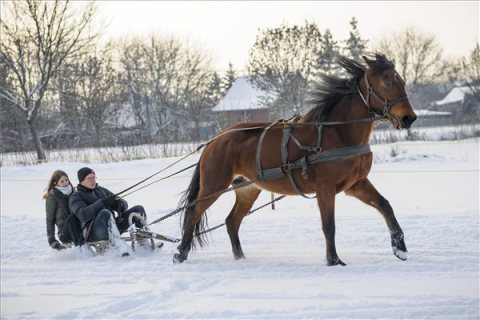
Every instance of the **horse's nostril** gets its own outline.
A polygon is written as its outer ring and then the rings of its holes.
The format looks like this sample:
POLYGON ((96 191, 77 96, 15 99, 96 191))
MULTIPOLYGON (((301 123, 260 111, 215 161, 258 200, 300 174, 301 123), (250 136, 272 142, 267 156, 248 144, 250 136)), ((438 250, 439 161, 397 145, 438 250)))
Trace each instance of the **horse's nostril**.
POLYGON ((402 118, 402 123, 403 125, 407 125, 407 126, 412 124, 416 119, 417 118, 414 114, 414 116, 407 115, 402 118))

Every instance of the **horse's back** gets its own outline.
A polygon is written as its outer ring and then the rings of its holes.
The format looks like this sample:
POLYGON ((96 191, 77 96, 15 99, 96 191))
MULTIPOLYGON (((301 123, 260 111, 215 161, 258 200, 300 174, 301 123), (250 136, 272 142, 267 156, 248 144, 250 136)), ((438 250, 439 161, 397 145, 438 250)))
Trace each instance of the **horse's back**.
POLYGON ((246 147, 241 145, 247 141, 254 139, 253 140, 257 141, 262 133, 266 127, 267 127, 272 123, 266 122, 242 122, 227 128, 216 135, 211 144, 211 148, 216 149, 222 146, 226 146, 233 143, 234 149, 241 148, 246 147))
POLYGON ((200 159, 202 170, 210 174, 234 176, 239 175, 248 176, 250 179, 255 178, 255 160, 257 147, 261 135, 265 128, 272 124, 268 122, 243 122, 234 125, 220 132, 204 150, 200 159))

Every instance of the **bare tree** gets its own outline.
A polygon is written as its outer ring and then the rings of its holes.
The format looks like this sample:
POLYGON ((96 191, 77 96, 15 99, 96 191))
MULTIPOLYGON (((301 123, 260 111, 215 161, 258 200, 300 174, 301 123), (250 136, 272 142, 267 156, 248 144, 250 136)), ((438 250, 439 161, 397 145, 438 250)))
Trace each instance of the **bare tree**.
POLYGON ((25 1, 14 1, 4 3, 2 9, 9 9, 2 16, 0 20, 0 31, 2 35, 2 40, 0 44, 0 60, 7 65, 10 72, 8 76, 13 86, 0 88, 0 95, 14 106, 22 111, 28 124, 39 160, 46 160, 46 154, 37 130, 37 120, 50 81, 56 74, 66 58, 77 54, 87 48, 96 36, 88 33, 88 28, 93 18, 95 6, 90 2, 78 16, 74 11, 70 1, 57 0, 53 1, 43 1, 27 0, 25 1))
POLYGON ((381 40, 376 47, 377 50, 385 54, 396 63, 396 68, 406 83, 409 95, 414 95, 424 86, 437 81, 443 74, 443 70, 444 62, 442 58, 442 49, 434 36, 429 34, 418 31, 411 27, 408 27, 403 30, 381 40))
MULTIPOLYGON (((165 129, 174 122, 176 107, 184 97, 181 87, 181 79, 178 72, 182 70, 180 66, 182 51, 182 46, 180 42, 172 38, 162 38, 154 34, 144 46, 145 58, 147 62, 147 87, 152 105, 152 112, 151 116, 155 119, 156 125, 158 129, 156 134, 162 132, 169 132, 165 129)), ((183 71, 188 73, 188 70, 183 71)))
POLYGON ((478 122, 480 113, 480 47, 478 42, 468 57, 462 57, 458 63, 452 64, 453 68, 452 69, 455 74, 455 80, 462 82, 468 89, 465 95, 462 106, 462 115, 465 120, 478 122))
POLYGON ((171 98, 172 87, 177 83, 176 79, 177 75, 176 66, 179 59, 181 48, 181 44, 177 41, 173 39, 163 39, 153 34, 150 38, 135 37, 135 38, 123 41, 119 46, 120 65, 122 70, 123 75, 121 81, 126 87, 128 97, 128 101, 131 106, 137 126, 144 129, 151 138, 158 136, 159 131, 167 127, 172 119, 172 112, 174 108, 174 104, 171 98))
POLYGON ((460 78, 464 80, 467 87, 469 87, 474 97, 478 104, 480 104, 480 47, 478 42, 476 46, 472 51, 468 58, 464 57, 461 62, 460 73, 460 78))
MULTIPOLYGON (((20 113, 20 110, 11 106, 11 102, 0 96, 0 152, 23 151, 28 145, 27 133, 29 129, 23 118, 23 114, 20 113)), ((8 82, 7 76, 9 73, 8 66, 4 63, 0 62, 0 87, 13 87, 9 80, 8 82)))
POLYGON ((211 95, 211 89, 214 73, 209 59, 198 50, 194 50, 187 47, 184 53, 185 56, 182 63, 182 69, 189 71, 183 75, 183 96, 185 98, 179 106, 182 110, 183 116, 193 127, 189 138, 195 141, 199 141, 201 137, 201 123, 208 120, 211 112, 211 109, 217 101, 213 101, 211 95))
POLYGON ((149 134, 151 134, 151 123, 149 120, 148 112, 144 112, 144 105, 147 100, 146 86, 147 82, 146 77, 147 69, 147 65, 145 57, 145 50, 143 41, 139 38, 136 38, 132 40, 125 40, 117 45, 118 51, 120 58, 119 64, 120 66, 122 76, 120 80, 128 98, 128 102, 132 109, 136 125, 138 127, 144 128, 146 126, 148 130, 149 134))
POLYGON ((303 110, 305 94, 308 87, 308 83, 316 73, 317 61, 321 51, 322 37, 316 24, 306 22, 303 26, 291 26, 284 25, 277 28, 267 29, 260 32, 250 52, 248 67, 248 73, 253 84, 265 93, 265 100, 264 104, 275 109, 280 113, 286 115, 303 110))
POLYGON ((102 146, 101 138, 105 128, 109 122, 116 122, 116 116, 119 111, 118 107, 121 101, 122 96, 118 81, 119 77, 117 73, 113 68, 113 59, 108 48, 100 52, 87 55, 77 60, 70 65, 72 73, 69 76, 74 79, 75 85, 70 92, 63 93, 74 97, 75 102, 75 106, 85 118, 89 120, 93 128, 93 136, 94 146, 102 146))
POLYGON ((121 65, 124 70, 122 80, 128 87, 129 101, 139 122, 145 123, 151 135, 161 141, 168 142, 181 137, 198 139, 198 134, 189 132, 199 132, 200 123, 205 119, 207 106, 211 107, 207 102, 208 92, 213 75, 213 69, 207 56, 195 49, 186 47, 175 38, 163 38, 157 35, 152 35, 149 39, 137 38, 123 43, 120 49, 121 65), (193 124, 193 128, 189 128, 190 124, 193 124))
POLYGON ((70 132, 75 136, 74 141, 69 139, 68 147, 81 146, 86 146, 86 132, 88 132, 86 128, 86 121, 83 121, 83 116, 78 106, 78 98, 76 95, 77 80, 76 76, 78 59, 72 59, 64 62, 53 79, 51 86, 58 101, 57 110, 55 117, 57 126, 61 127, 70 132))

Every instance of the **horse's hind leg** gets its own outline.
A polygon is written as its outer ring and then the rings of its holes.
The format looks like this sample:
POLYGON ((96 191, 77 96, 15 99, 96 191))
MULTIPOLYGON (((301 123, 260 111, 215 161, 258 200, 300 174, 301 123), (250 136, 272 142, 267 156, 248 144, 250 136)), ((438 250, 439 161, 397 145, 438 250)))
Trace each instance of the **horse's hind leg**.
POLYGON ((400 226, 395 217, 394 212, 387 199, 384 198, 375 188, 367 178, 358 182, 345 193, 349 195, 353 196, 365 203, 377 209, 381 213, 385 220, 389 229, 391 237, 391 244, 394 255, 403 260, 407 260, 407 249, 404 240, 404 234, 400 226))
MULTIPOLYGON (((226 219, 226 223, 227 231, 229 235, 232 247, 232 251, 235 259, 240 259, 245 258, 241 245, 238 234, 241 223, 243 219, 250 209, 252 208, 253 204, 260 194, 261 190, 253 185, 249 185, 235 190, 236 196, 236 201, 234 206, 229 214, 226 219)), ((234 184, 244 182, 243 178, 238 178, 234 180, 234 184)))
MULTIPOLYGON (((199 202, 193 207, 186 210, 186 216, 183 228, 183 234, 181 242, 177 249, 179 252, 174 254, 173 259, 174 263, 180 263, 187 259, 190 251, 194 243, 194 238, 196 235, 194 233, 196 229, 201 232, 196 226, 201 223, 202 216, 207 209, 217 200, 219 196, 215 196, 199 202)), ((197 199, 201 199, 205 197, 206 193, 200 192, 197 199)), ((201 246, 202 244, 200 241, 199 243, 201 246)))

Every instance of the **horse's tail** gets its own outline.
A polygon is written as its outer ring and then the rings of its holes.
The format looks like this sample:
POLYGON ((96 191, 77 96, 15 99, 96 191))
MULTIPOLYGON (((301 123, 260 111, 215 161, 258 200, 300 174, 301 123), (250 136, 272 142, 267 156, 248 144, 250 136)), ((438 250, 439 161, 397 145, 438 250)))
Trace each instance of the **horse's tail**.
MULTIPOLYGON (((200 187, 200 168, 198 162, 193 175, 193 176, 188 187, 183 194, 181 198, 179 203, 179 207, 184 207, 183 216, 179 219, 182 221, 183 219, 182 228, 182 236, 184 232, 186 224, 188 223, 189 217, 193 215, 195 210, 196 203, 195 202, 199 193, 200 187)), ((205 234, 201 233, 208 228, 208 223, 206 214, 202 214, 201 220, 195 225, 192 242, 192 246, 194 249, 197 244, 201 247, 207 244, 208 240, 205 234)))

